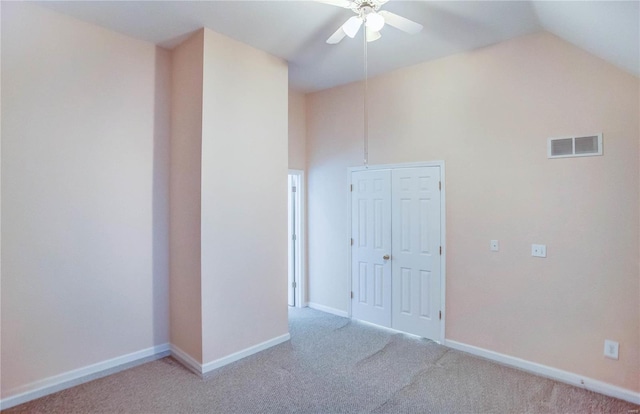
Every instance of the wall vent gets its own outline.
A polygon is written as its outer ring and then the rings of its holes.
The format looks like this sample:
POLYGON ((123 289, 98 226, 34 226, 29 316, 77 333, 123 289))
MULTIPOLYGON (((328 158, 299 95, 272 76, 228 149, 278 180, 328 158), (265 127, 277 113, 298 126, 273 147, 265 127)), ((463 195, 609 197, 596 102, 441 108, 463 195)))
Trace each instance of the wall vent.
POLYGON ((602 134, 576 137, 548 138, 548 158, 554 158, 577 157, 602 155, 602 134))

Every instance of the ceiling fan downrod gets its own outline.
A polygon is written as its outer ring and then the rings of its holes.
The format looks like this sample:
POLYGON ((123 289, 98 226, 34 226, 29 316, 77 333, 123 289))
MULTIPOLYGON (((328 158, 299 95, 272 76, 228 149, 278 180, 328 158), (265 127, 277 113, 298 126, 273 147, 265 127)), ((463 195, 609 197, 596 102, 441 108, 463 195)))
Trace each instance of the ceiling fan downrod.
POLYGON ((368 51, 367 30, 365 30, 363 38, 364 52, 363 56, 364 64, 364 83, 363 106, 363 117, 364 121, 363 138, 363 159, 365 168, 368 168, 368 159, 369 155, 368 140, 368 131, 369 127, 368 123, 368 55, 368 51))

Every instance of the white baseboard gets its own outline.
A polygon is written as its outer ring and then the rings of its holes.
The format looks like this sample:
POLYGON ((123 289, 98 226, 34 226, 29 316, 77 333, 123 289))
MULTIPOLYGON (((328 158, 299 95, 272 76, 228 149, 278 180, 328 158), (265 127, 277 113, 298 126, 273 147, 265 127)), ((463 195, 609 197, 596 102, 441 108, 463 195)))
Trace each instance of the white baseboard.
POLYGON ((115 373, 147 362, 161 358, 170 354, 170 349, 169 344, 162 344, 118 357, 80 368, 30 383, 7 391, 8 396, 0 401, 0 410, 4 410, 29 401, 115 373))
POLYGON ((286 332, 286 334, 276 337, 240 351, 202 365, 202 373, 205 374, 211 371, 234 362, 282 343, 290 340, 290 334, 286 332))
POLYGON ((311 302, 308 302, 308 307, 312 308, 313 309, 332 314, 338 316, 345 317, 349 317, 348 312, 337 309, 322 305, 311 302))
POLYGON ((445 340, 445 346, 485 358, 535 374, 592 391, 627 401, 636 404, 640 404, 640 393, 576 374, 518 358, 451 340, 445 340))
MULTIPOLYGON (((287 333, 219 359, 202 365, 175 345, 163 344, 70 371, 15 388, 7 392, 10 396, 0 400, 0 410, 4 410, 29 401, 127 369, 171 354, 188 368, 196 373, 201 375, 284 342, 290 339, 291 334, 287 333)), ((445 340, 445 346, 524 370, 535 374, 630 402, 636 404, 640 404, 640 393, 576 374, 492 351, 451 340, 445 340)), ((309 302, 309 307, 315 309, 347 318, 347 312, 309 302)))
POLYGON ((171 355, 196 374, 202 375, 251 355, 262 351, 279 344, 288 341, 290 338, 290 334, 288 333, 283 335, 276 337, 256 345, 237 352, 216 360, 203 364, 201 364, 177 346, 171 344, 171 355))
POLYGON ((291 334, 287 333, 230 355, 202 365, 176 345, 165 344, 149 348, 70 371, 9 390, 6 394, 10 396, 0 400, 0 410, 7 409, 44 396, 106 376, 148 362, 171 355, 196 374, 202 375, 208 372, 284 342, 290 339, 291 334))
POLYGON ((187 368, 198 375, 202 375, 202 364, 196 360, 187 353, 177 346, 171 343, 170 347, 171 355, 177 360, 181 363, 187 368))

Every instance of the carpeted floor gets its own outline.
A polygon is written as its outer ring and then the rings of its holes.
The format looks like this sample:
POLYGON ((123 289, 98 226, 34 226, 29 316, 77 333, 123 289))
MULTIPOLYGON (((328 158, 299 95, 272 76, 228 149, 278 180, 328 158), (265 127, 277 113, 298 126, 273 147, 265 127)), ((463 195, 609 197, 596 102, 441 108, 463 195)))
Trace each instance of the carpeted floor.
POLYGON ((203 380, 169 357, 152 362, 9 409, 5 413, 287 413, 508 413, 639 413, 640 406, 539 377, 441 346, 431 341, 391 332, 310 309, 290 309, 290 341, 217 370, 203 380))

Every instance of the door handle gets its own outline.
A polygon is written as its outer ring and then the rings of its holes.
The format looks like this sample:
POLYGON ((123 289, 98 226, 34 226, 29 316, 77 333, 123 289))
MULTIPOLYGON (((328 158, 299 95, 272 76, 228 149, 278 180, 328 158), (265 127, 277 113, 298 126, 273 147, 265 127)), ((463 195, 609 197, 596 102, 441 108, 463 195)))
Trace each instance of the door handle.
POLYGON ((383 260, 388 260, 390 259, 390 255, 387 254, 383 256, 383 260))

